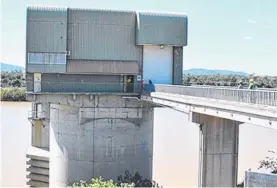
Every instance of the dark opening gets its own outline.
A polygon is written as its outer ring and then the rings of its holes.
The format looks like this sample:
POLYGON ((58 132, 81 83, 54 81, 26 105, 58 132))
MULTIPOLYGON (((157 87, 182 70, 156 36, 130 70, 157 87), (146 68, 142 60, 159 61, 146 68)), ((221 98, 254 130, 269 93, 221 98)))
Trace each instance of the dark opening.
POLYGON ((134 92, 134 75, 127 75, 127 80, 126 91, 131 93, 134 92), (130 83, 129 81, 130 79, 130 83))

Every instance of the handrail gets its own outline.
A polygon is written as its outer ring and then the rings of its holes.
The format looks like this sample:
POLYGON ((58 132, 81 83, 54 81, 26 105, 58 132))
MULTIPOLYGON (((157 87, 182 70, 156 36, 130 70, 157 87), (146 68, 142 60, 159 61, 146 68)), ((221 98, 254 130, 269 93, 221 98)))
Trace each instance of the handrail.
POLYGON ((277 106, 277 91, 271 90, 259 90, 239 89, 225 88, 203 87, 184 86, 176 85, 161 85, 157 84, 154 89, 158 92, 163 92, 168 93, 185 95, 190 96, 208 98, 217 99, 237 102, 242 103, 258 104, 270 106, 277 106))
POLYGON ((35 118, 33 119, 40 118, 45 118, 46 116, 46 111, 42 111, 32 110, 33 111, 28 111, 28 118, 35 118))
POLYGON ((171 85, 159 84, 155 84, 155 86, 163 86, 176 87, 180 87, 185 88, 183 87, 190 88, 201 88, 208 89, 206 88, 210 89, 213 88, 211 89, 224 90, 229 90, 238 91, 236 90, 243 91, 254 91, 269 92, 273 92, 277 93, 277 90, 271 89, 270 88, 268 89, 264 88, 260 89, 248 90, 250 89, 242 89, 232 88, 228 88, 228 87, 227 85, 225 89, 224 86, 211 86, 211 87, 204 85, 206 86, 191 86, 175 85, 171 85))

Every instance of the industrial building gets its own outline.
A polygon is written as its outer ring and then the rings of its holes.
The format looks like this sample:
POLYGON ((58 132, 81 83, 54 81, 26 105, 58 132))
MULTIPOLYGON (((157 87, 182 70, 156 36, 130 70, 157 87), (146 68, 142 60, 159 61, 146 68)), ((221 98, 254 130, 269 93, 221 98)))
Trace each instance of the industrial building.
POLYGON ((89 9, 38 7, 27 7, 26 58, 27 99, 33 103, 29 118, 32 124, 32 146, 37 149, 27 153, 28 185, 33 186, 53 187, 70 185, 74 182, 81 180, 89 181, 93 177, 101 176, 107 179, 115 179, 126 170, 132 173, 138 172, 145 178, 152 179, 153 137, 153 124, 154 104, 137 100, 137 98, 141 93, 141 82, 151 80, 155 84, 182 84, 183 46, 187 46, 187 18, 185 14, 89 9))
POLYGON ((28 93, 34 92, 38 93, 43 92, 119 92, 136 93, 140 91, 140 86, 139 82, 143 79, 147 82, 150 78, 154 84, 181 84, 182 80, 183 46, 187 46, 187 18, 185 14, 178 13, 165 13, 107 10, 67 8, 29 7, 27 11, 26 65, 27 83, 28 93), (126 88, 125 84, 128 78, 132 78, 133 88, 126 88))

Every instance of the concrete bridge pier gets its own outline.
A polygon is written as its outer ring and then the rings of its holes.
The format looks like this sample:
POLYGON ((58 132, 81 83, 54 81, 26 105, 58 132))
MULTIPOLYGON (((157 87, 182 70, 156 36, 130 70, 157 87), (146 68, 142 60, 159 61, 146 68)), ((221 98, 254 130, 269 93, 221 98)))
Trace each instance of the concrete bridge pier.
POLYGON ((82 180, 89 181, 94 177, 102 176, 105 180, 112 179, 116 180, 119 175, 123 175, 126 170, 133 174, 137 171, 144 177, 152 179, 153 134, 153 107, 147 105, 139 102, 131 102, 116 96, 95 96, 95 106, 78 107, 71 105, 50 104, 50 109, 50 169, 50 179, 49 183, 50 187, 62 187, 71 185, 75 182, 82 180))
POLYGON ((196 123, 200 124, 200 136, 199 169, 199 187, 232 187, 236 186, 237 182, 238 160, 238 151, 239 129, 239 122, 231 120, 221 118, 213 116, 210 116, 198 113, 192 113, 192 121, 196 123))

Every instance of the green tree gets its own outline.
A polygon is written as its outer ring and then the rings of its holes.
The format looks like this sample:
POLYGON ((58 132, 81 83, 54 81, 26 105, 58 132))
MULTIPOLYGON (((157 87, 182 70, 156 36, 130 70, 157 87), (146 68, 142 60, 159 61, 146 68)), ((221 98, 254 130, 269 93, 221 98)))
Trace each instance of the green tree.
POLYGON ((134 176, 127 171, 126 170, 124 176, 120 175, 118 178, 117 182, 115 182, 112 180, 105 181, 102 177, 98 178, 93 178, 91 181, 91 183, 87 183, 86 181, 80 180, 80 181, 73 184, 73 187, 116 187, 159 187, 159 185, 154 181, 144 178, 137 172, 136 172, 134 176))

